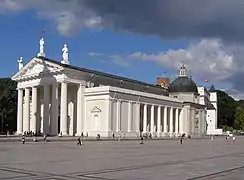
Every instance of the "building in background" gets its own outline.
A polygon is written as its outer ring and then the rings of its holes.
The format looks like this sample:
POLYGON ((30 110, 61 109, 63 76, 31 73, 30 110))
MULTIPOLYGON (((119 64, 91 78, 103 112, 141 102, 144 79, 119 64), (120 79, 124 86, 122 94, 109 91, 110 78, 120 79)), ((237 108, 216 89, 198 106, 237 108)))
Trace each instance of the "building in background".
POLYGON ((207 122, 207 134, 210 135, 220 135, 223 133, 222 130, 217 128, 217 122, 218 116, 217 118, 218 113, 217 98, 217 93, 213 85, 212 85, 208 91, 204 86, 198 87, 198 91, 200 95, 199 98, 199 103, 207 106, 207 116, 206 118, 207 122))

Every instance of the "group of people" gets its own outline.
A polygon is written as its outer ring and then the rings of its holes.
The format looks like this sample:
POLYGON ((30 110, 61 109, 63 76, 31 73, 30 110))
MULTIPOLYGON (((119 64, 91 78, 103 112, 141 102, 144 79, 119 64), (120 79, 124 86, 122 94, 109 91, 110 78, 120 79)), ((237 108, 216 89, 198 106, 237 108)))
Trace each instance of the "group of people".
MULTIPOLYGON (((22 136, 22 144, 25 144, 26 140, 26 136, 24 133, 22 136)), ((47 134, 43 134, 43 140, 46 144, 47 140, 47 134)), ((36 142, 37 142, 37 137, 34 137, 33 141, 36 142)))

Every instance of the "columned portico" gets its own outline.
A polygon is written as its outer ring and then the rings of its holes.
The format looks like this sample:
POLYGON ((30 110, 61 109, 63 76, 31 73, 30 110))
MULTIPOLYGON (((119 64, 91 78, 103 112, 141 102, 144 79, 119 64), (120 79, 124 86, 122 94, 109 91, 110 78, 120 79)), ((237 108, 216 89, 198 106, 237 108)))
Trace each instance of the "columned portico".
POLYGON ((60 110, 61 108, 60 113, 60 133, 64 136, 68 135, 67 127, 68 123, 67 125, 68 111, 68 106, 67 102, 68 104, 67 89, 67 84, 66 82, 62 82, 61 85, 61 101, 60 110))

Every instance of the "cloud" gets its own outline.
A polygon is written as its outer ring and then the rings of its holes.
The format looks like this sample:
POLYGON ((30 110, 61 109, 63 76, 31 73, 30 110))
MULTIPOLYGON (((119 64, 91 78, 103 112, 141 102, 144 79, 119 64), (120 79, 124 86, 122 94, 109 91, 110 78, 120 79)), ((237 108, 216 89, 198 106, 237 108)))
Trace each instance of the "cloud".
MULTIPOLYGON (((238 46, 230 44, 225 45, 221 40, 217 39, 203 39, 198 42, 192 43, 185 49, 169 50, 164 52, 150 53, 139 52, 135 52, 131 54, 123 55, 116 54, 110 55, 102 54, 103 58, 105 56, 112 58, 114 57, 118 58, 119 57, 125 61, 134 60, 147 61, 151 61, 159 64, 164 67, 177 71, 183 62, 190 72, 194 79, 202 80, 207 79, 213 84, 218 83, 231 85, 231 89, 226 90, 236 98, 244 97, 244 87, 243 83, 239 83, 244 76, 244 63, 243 59, 244 55, 244 46, 238 45, 238 46)), ((93 53, 90 55, 95 56, 101 56, 101 53, 93 53)))
MULTIPOLYGON (((197 39, 204 39, 197 43, 191 44, 188 48, 148 54, 143 52, 136 52, 126 57, 132 59, 149 60, 157 62, 165 66, 173 68, 178 68, 182 61, 188 65, 192 73, 212 79, 215 81, 222 81, 232 83, 234 90, 243 92, 244 88, 239 81, 243 78, 243 64, 242 59, 244 50, 243 46, 244 38, 243 34, 244 30, 244 5, 243 0, 236 0, 232 1, 228 0, 155 0, 151 1, 147 0, 132 0, 130 1, 120 0, 52 0, 47 2, 46 0, 0 0, 0 14, 17 13, 28 10, 35 10, 39 18, 43 18, 48 20, 54 24, 58 32, 64 36, 69 36, 79 32, 85 28, 97 29, 106 28, 110 28, 116 31, 128 32, 145 35, 154 35, 164 39, 175 39, 184 38, 196 40, 197 39)), ((111 61, 128 64, 128 61, 124 61, 125 56, 116 55, 110 56, 111 61)))
POLYGON ((95 28, 108 27, 116 30, 151 35, 156 35, 165 39, 175 39, 184 37, 191 38, 219 38, 225 41, 243 42, 244 38, 243 34, 244 28, 244 4, 242 0, 237 0, 233 1, 227 0, 186 0, 182 1, 176 0, 155 0, 151 1, 145 0, 135 0, 131 1, 117 0, 53 0, 48 2, 39 0, 2 0, 0 3, 0 11, 10 11, 17 12, 28 9, 35 9, 41 17, 54 21, 59 32, 63 35, 68 35, 79 32, 82 28, 95 28))

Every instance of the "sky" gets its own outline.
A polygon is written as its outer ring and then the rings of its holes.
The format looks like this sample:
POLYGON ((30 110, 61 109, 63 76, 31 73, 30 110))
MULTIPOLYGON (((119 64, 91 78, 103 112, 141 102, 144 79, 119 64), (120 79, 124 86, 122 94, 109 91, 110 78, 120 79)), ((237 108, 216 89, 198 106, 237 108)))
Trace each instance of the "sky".
POLYGON ((158 76, 166 76, 173 80, 178 76, 180 66, 184 63, 188 70, 188 74, 195 80, 197 85, 204 85, 209 87, 213 84, 218 89, 224 90, 237 99, 244 99, 244 84, 242 78, 244 78, 244 34, 244 0, 238 0, 233 1, 227 0, 155 0, 151 1, 146 0, 52 0, 0 0, 0 55, 0 77, 10 77, 19 70, 17 60, 21 55, 25 64, 38 53, 40 33, 45 28, 44 36, 46 57, 59 61, 63 58, 61 50, 64 44, 68 44, 70 64, 131 78, 154 84, 158 76), (208 79, 208 83, 203 82, 208 79))

